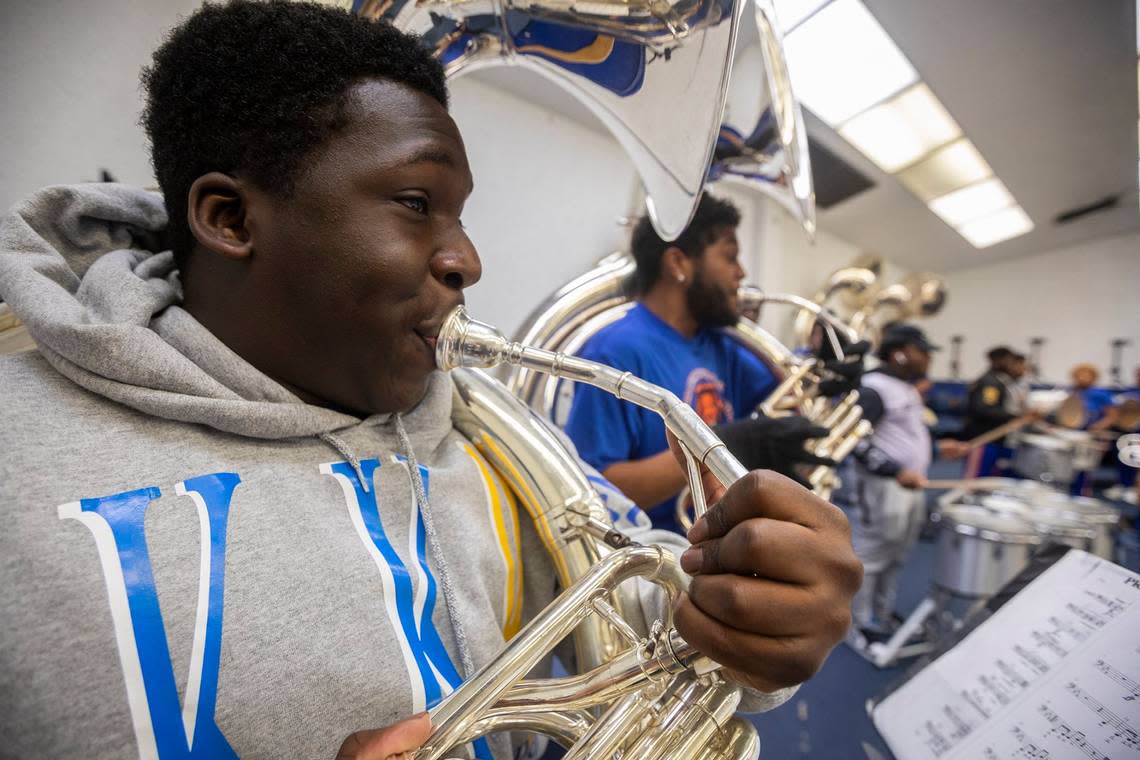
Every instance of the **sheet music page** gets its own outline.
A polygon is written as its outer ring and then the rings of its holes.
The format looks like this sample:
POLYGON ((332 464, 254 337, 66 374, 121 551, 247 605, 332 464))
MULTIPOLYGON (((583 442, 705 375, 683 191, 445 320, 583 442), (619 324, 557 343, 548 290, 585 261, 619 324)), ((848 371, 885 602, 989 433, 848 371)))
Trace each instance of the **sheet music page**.
POLYGON ((1081 551, 1071 550, 949 651, 881 702, 873 711, 873 722, 899 760, 994 760, 1019 759, 1140 760, 1140 576, 1081 551))

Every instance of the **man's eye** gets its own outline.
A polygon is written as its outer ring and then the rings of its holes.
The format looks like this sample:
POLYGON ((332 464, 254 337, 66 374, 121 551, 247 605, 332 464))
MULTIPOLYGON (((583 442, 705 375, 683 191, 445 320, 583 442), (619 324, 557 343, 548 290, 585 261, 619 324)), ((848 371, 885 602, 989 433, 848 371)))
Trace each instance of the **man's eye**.
POLYGON ((426 199, 418 197, 405 197, 397 199, 399 202, 414 211, 421 214, 426 214, 428 210, 428 204, 426 199))

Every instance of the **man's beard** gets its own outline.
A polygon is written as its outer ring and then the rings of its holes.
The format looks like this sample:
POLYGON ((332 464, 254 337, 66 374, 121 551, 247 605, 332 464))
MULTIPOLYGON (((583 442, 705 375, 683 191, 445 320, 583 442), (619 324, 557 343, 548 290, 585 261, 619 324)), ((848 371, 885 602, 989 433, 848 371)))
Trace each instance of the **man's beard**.
POLYGON ((686 303, 691 315, 700 328, 715 328, 735 325, 739 320, 739 315, 728 297, 722 289, 706 281, 698 272, 685 293, 686 303))

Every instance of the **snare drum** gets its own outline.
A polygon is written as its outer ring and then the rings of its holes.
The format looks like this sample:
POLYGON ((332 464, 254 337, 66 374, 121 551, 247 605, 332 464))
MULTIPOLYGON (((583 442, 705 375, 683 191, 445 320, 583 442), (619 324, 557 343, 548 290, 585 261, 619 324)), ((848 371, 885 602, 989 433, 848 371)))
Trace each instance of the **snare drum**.
POLYGON ((1076 430, 1056 430, 1054 434, 1067 442, 1070 448, 1073 469, 1078 472, 1094 469, 1098 466, 1108 446, 1097 440, 1087 432, 1076 430))
MULTIPOLYGON (((1048 506, 1036 506, 1029 517, 1035 529, 1044 540, 1067 545, 1080 550, 1092 552, 1098 531, 1074 512, 1048 506)), ((1111 560, 1111 548, 1108 556, 1111 560)))
POLYGON ((934 584, 949 593, 966 598, 983 598, 991 596, 1026 566, 1034 549, 1042 541, 1028 520, 1011 513, 998 514, 982 506, 968 505, 951 505, 943 508, 938 516, 941 526, 937 541, 933 577, 934 584))
POLYGON ((1079 522, 1094 532, 1090 552, 1105 559, 1113 560, 1117 533, 1119 526, 1120 515, 1114 508, 1096 499, 1084 497, 1072 497, 1059 494, 1055 494, 1043 499, 1039 502, 1042 508, 1056 513, 1070 522, 1079 522))
POLYGON ((1054 436, 1031 433, 1023 433, 1018 436, 1013 462, 1013 469, 1024 477, 1047 482, 1068 483, 1072 481, 1074 472, 1070 448, 1067 442, 1054 436))

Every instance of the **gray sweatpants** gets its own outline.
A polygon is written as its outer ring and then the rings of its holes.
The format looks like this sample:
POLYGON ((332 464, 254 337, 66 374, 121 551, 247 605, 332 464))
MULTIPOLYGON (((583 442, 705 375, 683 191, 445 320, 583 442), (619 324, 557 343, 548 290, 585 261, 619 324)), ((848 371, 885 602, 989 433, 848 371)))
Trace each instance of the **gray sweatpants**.
POLYGON ((872 475, 859 467, 855 485, 855 496, 851 518, 854 550, 864 566, 864 582, 853 601, 853 617, 857 628, 880 628, 890 620, 894 611, 901 565, 917 539, 925 516, 924 493, 921 489, 905 489, 894 478, 872 475))

